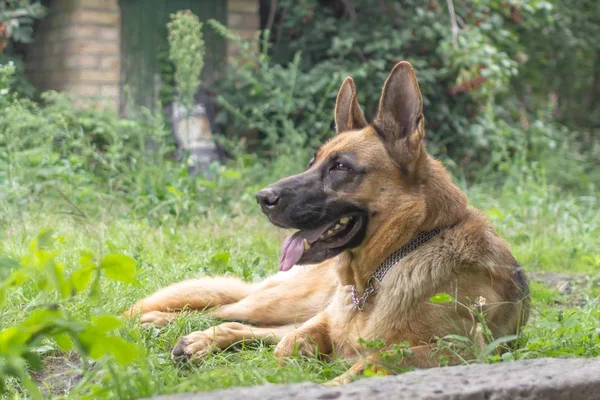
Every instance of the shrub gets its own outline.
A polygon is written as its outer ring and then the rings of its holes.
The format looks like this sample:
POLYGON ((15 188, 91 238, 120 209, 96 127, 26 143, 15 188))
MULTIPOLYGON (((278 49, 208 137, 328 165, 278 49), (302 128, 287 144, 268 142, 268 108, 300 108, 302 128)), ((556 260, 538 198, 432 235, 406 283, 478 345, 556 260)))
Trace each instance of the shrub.
POLYGON ((268 53, 269 46, 268 36, 258 43, 243 40, 217 21, 211 20, 210 25, 219 33, 235 43, 240 49, 240 56, 233 59, 227 74, 219 83, 220 94, 216 99, 223 108, 216 121, 230 127, 229 131, 234 133, 224 143, 231 153, 238 154, 246 148, 237 146, 241 137, 254 132, 259 134, 257 140, 249 144, 262 156, 284 155, 288 156, 301 154, 302 166, 307 162, 309 155, 301 149, 314 148, 327 136, 331 133, 332 112, 331 103, 335 98, 338 83, 336 78, 342 78, 337 72, 333 77, 324 75, 320 76, 304 73, 300 70, 301 56, 298 52, 287 66, 276 65, 268 53))
MULTIPOLYGON (((456 2, 456 10, 449 9, 446 2, 390 1, 371 2, 367 0, 315 2, 283 0, 277 3, 271 32, 264 32, 261 42, 246 44, 238 61, 220 82, 220 102, 225 107, 218 120, 237 134, 250 130, 257 132, 261 140, 254 143, 262 154, 270 155, 301 146, 310 146, 332 133, 332 112, 337 88, 347 74, 356 80, 359 101, 368 116, 374 116, 382 84, 393 65, 401 59, 409 60, 416 68, 426 107, 426 124, 430 151, 443 159, 471 180, 477 179, 477 171, 488 165, 487 173, 500 167, 496 150, 503 150, 503 163, 507 154, 523 154, 522 149, 508 147, 526 142, 506 138, 529 132, 537 136, 533 141, 546 140, 542 147, 552 147, 551 135, 540 134, 539 126, 553 130, 562 130, 554 108, 540 114, 540 108, 531 108, 547 101, 550 95, 538 78, 532 79, 532 71, 542 69, 538 62, 529 62, 537 50, 535 43, 552 22, 552 32, 570 55, 569 46, 582 47, 588 56, 582 63, 592 59, 590 47, 566 43, 558 33, 573 34, 575 20, 585 21, 587 30, 594 30, 588 23, 594 16, 566 10, 561 1, 557 12, 569 19, 574 13, 577 19, 564 20, 551 14, 555 11, 550 3, 538 0, 514 3, 488 0, 475 2, 456 2), (288 143, 277 148, 275 143, 288 143)), ((570 129, 571 142, 581 142, 588 148, 597 148, 598 142, 584 129, 570 129)), ((213 23, 224 36, 239 42, 239 38, 213 23)), ((570 157, 581 157, 575 144, 567 149, 570 157)), ((557 80, 566 73, 557 68, 552 70, 557 80)), ((586 75, 592 81, 592 74, 588 68, 586 75)))
MULTIPOLYGON (((41 368, 40 354, 51 350, 66 352, 76 349, 77 355, 83 359, 84 370, 89 369, 90 360, 100 360, 128 364, 136 360, 142 352, 138 346, 111 333, 122 327, 122 321, 116 317, 102 312, 87 320, 75 319, 70 314, 68 304, 75 296, 88 295, 91 301, 99 297, 100 281, 104 277, 122 282, 135 283, 136 262, 128 256, 113 254, 106 255, 100 260, 94 260, 93 254, 89 252, 82 253, 77 267, 70 268, 71 272, 67 274, 65 265, 56 260, 58 253, 53 247, 53 243, 61 238, 55 237, 51 231, 44 231, 29 245, 29 253, 17 260, 9 258, 0 258, 0 305, 4 307, 8 293, 32 286, 56 299, 55 303, 29 307, 21 321, 0 331, 0 393, 5 393, 8 379, 14 378, 26 389, 32 398, 42 398, 41 394, 30 376, 30 371, 41 368)), ((110 379, 118 379, 115 375, 110 379)))
POLYGON ((32 42, 34 33, 33 28, 35 20, 40 19, 45 15, 46 10, 40 2, 27 0, 10 0, 0 2, 0 64, 8 64, 10 61, 15 67, 14 77, 11 82, 11 88, 16 91, 26 96, 33 97, 35 93, 34 87, 30 84, 25 75, 25 70, 22 58, 22 52, 19 47, 20 44, 26 44, 32 42))
POLYGON ((169 48, 169 58, 175 67, 174 79, 181 102, 189 110, 192 105, 195 95, 200 85, 200 75, 204 65, 205 45, 202 34, 202 24, 197 16, 189 10, 185 10, 171 15, 171 21, 167 24, 169 48))

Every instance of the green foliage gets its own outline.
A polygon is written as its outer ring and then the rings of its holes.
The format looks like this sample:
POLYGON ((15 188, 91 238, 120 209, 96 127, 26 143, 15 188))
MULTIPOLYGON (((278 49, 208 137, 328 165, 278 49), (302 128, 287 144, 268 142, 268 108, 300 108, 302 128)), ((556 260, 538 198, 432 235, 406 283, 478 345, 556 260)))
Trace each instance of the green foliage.
POLYGON ((202 33, 202 24, 197 16, 189 10, 185 10, 171 15, 171 21, 167 24, 169 48, 169 58, 173 63, 175 67, 174 79, 180 100, 189 110, 192 105, 194 97, 200 85, 200 75, 204 65, 205 45, 202 33))
POLYGON ((40 2, 27 0, 5 0, 0 5, 0 26, 4 25, 3 33, 3 37, 8 37, 17 42, 24 43, 30 43, 33 39, 33 25, 36 19, 40 19, 45 15, 46 11, 40 2))
POLYGON ((538 321, 527 331, 528 335, 525 345, 525 350, 532 356, 565 357, 596 357, 600 355, 600 310, 598 306, 598 298, 594 301, 577 311, 568 311, 552 309, 546 309, 542 312, 538 321))
POLYGON ((25 75, 25 68, 22 55, 18 48, 19 45, 26 44, 32 42, 34 34, 33 27, 36 19, 40 19, 45 15, 46 10, 39 1, 21 0, 8 0, 0 2, 0 65, 5 65, 11 62, 15 67, 14 77, 11 82, 11 88, 28 97, 33 97, 35 93, 34 87, 30 84, 25 75))
MULTIPOLYGON (((357 81, 359 99, 370 117, 374 114, 381 85, 395 61, 408 58, 416 67, 426 102, 429 149, 442 157, 472 201, 485 212, 532 279, 532 316, 521 337, 492 338, 484 325, 481 329, 490 344, 466 362, 498 362, 545 356, 599 356, 600 236, 598 145, 589 101, 594 83, 594 54, 598 44, 588 39, 596 30, 594 9, 585 0, 570 8, 567 2, 501 1, 456 2, 458 30, 455 41, 445 2, 372 2, 353 0, 356 16, 321 2, 279 0, 280 12, 271 33, 264 32, 259 42, 245 41, 214 21, 211 27, 240 46, 241 53, 219 84, 220 122, 229 129, 223 141, 234 158, 226 165, 214 166, 212 181, 187 174, 187 166, 171 159, 174 147, 162 116, 145 110, 122 120, 109 110, 75 108, 69 98, 50 91, 39 105, 15 93, 18 65, 0 66, 0 291, 3 308, 0 324, 0 373, 9 396, 20 397, 25 389, 33 397, 38 390, 78 398, 136 398, 241 385, 329 380, 348 369, 347 362, 298 358, 282 369, 272 355, 272 347, 264 343, 236 346, 230 351, 210 355, 202 365, 181 369, 172 364, 168 353, 180 336, 218 323, 202 313, 186 315, 160 331, 122 323, 116 316, 138 299, 169 283, 199 275, 231 274, 253 282, 275 272, 281 234, 264 219, 253 197, 262 186, 302 170, 315 146, 332 134, 332 110, 337 88, 347 74, 357 81), (58 391, 43 374, 54 360, 69 360, 74 353, 83 362, 53 375, 78 377, 67 393, 58 391), (583 281, 567 296, 538 276, 548 271, 583 281), (64 238, 45 230, 30 247, 27 240, 49 225, 64 238), (249 130, 258 140, 239 138, 249 130), (553 56, 554 42, 561 52, 553 56), (538 39, 548 33, 552 40, 538 39)), ((410 355, 407 343, 399 343, 384 354, 391 370, 399 358, 410 355)), ((439 342, 451 349, 474 347, 471 339, 452 335, 439 342)), ((429 299, 441 306, 462 307, 450 295, 441 293, 429 299)), ((378 339, 362 342, 367 348, 380 349, 385 343, 378 339)), ((199 32, 198 24, 186 19, 185 30, 199 32)), ((365 375, 387 374, 373 367, 365 375)), ((471 310, 481 319, 481 309, 471 310)))
MULTIPOLYGON (((222 90, 220 100, 225 109, 218 120, 235 132, 256 131, 262 140, 256 144, 264 154, 280 154, 283 148, 296 148, 300 142, 309 146, 332 134, 332 110, 337 88, 347 74, 356 80, 359 101, 369 116, 374 116, 382 84, 393 65, 400 60, 409 60, 416 68, 425 103, 429 148, 437 156, 459 161, 449 164, 470 180, 477 180, 475 164, 484 168, 487 177, 515 154, 529 154, 530 147, 560 149, 566 160, 582 157, 579 146, 587 148, 582 173, 560 181, 572 185, 588 184, 583 176, 598 157, 597 124, 591 121, 600 113, 594 113, 600 77, 589 67, 595 56, 595 45, 590 39, 596 31, 593 23, 600 15, 596 2, 580 0, 583 10, 569 9, 567 2, 535 0, 512 2, 485 0, 474 2, 457 2, 454 14, 447 9, 447 2, 381 1, 376 4, 366 0, 320 2, 279 0, 273 31, 264 33, 260 42, 245 43, 239 60, 219 83, 222 90), (561 63, 548 62, 553 58, 554 40, 561 42, 561 63), (570 60, 568 65, 581 64, 582 76, 566 71, 566 60, 570 60), (577 107, 579 124, 572 124, 570 108, 577 107), (590 35, 586 37, 576 31, 580 21, 590 35), (560 141, 549 137, 548 132, 563 132, 560 141), (552 33, 553 40, 538 39, 552 33), (550 80, 554 82, 551 89, 543 85, 550 80), (453 16, 456 21, 455 30, 452 26, 453 16)), ((212 23, 226 37, 239 43, 239 37, 212 23)))
POLYGON ((450 303, 456 301, 453 297, 446 293, 437 293, 436 295, 432 296, 429 300, 433 303, 450 303))
POLYGON ((103 257, 99 263, 95 263, 92 255, 88 252, 83 253, 79 260, 79 264, 68 273, 66 266, 57 260, 59 253, 53 244, 57 241, 64 246, 64 238, 58 238, 49 230, 41 232, 29 246, 29 251, 18 260, 7 258, 2 259, 2 275, 0 283, 0 306, 5 307, 9 293, 22 290, 27 287, 34 287, 46 296, 52 302, 38 305, 27 311, 18 323, 5 327, 0 332, 0 392, 7 391, 7 379, 16 378, 33 398, 41 398, 41 394, 30 376, 30 369, 37 370, 41 369, 40 349, 56 348, 65 353, 74 349, 86 364, 91 360, 101 360, 106 357, 124 365, 132 363, 140 357, 141 352, 138 346, 114 334, 123 324, 120 319, 109 314, 101 313, 88 320, 77 318, 71 314, 69 304, 74 297, 83 295, 92 300, 99 298, 98 285, 103 276, 110 279, 131 281, 136 272, 136 262, 128 256, 114 254, 103 257))
POLYGON ((4 64, 0 64, 0 105, 4 106, 4 105, 8 103, 8 98, 10 91, 11 84, 14 78, 15 71, 15 67, 13 62, 8 62, 4 64))
MULTIPOLYGON (((298 155, 299 149, 314 148, 331 132, 331 100, 335 99, 337 80, 341 75, 315 77, 300 70, 301 54, 296 53, 290 63, 285 66, 274 64, 268 52, 269 46, 268 36, 261 41, 259 47, 254 43, 242 40, 217 21, 208 21, 213 29, 236 44, 240 50, 240 58, 232 60, 231 69, 233 74, 220 81, 222 93, 217 99, 224 111, 218 117, 218 123, 233 126, 238 133, 234 139, 224 142, 226 146, 232 142, 239 140, 239 135, 255 132, 260 134, 259 141, 250 144, 262 155, 298 155)), ((237 149, 229 145, 228 149, 237 154, 243 149, 237 149)), ((302 157, 309 158, 308 151, 302 157)))
MULTIPOLYGON (((274 171, 264 169, 264 162, 251 155, 245 155, 228 166, 214 166, 214 179, 209 181, 200 176, 189 177, 186 165, 174 162, 171 158, 174 145, 160 113, 154 114, 144 109, 133 119, 119 119, 114 112, 95 108, 75 108, 68 97, 54 92, 43 93, 43 106, 5 91, 0 98, 3 111, 0 115, 0 210, 12 204, 35 207, 39 198, 67 200, 68 212, 83 218, 103 207, 108 207, 117 212, 133 213, 158 222, 172 215, 185 220, 208 212, 210 204, 221 204, 223 211, 230 210, 230 203, 242 201, 252 205, 254 193, 271 180, 274 171), (253 176, 252 184, 244 184, 245 175, 253 176)), ((298 164, 282 160, 277 173, 285 174, 295 172, 298 164)), ((8 66, 0 69, 3 85, 8 85, 12 68, 8 66)))

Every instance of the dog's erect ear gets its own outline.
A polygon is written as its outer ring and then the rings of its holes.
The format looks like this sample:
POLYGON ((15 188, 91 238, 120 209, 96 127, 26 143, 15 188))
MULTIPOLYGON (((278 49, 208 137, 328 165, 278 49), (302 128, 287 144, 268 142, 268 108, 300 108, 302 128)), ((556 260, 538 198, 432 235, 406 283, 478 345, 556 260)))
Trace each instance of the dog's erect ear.
POLYGON ((397 154, 404 150, 412 150, 424 137, 424 120, 422 110, 423 106, 421 94, 413 68, 408 62, 402 61, 394 67, 384 85, 380 99, 378 113, 374 121, 379 134, 394 158, 400 161, 397 157, 404 158, 405 155, 397 154))
POLYGON ((342 84, 337 96, 335 108, 335 119, 336 133, 340 133, 351 130, 356 130, 364 128, 367 124, 361 109, 356 99, 356 90, 353 78, 347 77, 342 84))

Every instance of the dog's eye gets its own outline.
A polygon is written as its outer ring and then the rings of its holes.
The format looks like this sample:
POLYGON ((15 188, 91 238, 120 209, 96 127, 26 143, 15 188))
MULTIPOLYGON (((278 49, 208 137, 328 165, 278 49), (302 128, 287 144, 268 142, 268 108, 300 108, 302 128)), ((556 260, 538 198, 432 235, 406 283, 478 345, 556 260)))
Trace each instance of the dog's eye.
POLYGON ((333 169, 337 171, 340 171, 345 172, 350 170, 350 167, 345 164, 339 162, 337 163, 336 163, 333 169))

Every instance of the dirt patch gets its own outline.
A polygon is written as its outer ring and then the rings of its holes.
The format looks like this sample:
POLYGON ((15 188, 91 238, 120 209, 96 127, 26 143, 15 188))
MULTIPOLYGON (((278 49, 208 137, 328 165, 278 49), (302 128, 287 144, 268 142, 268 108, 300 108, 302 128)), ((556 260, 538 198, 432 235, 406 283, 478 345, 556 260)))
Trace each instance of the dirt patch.
POLYGON ((589 275, 581 274, 571 274, 551 272, 528 272, 527 275, 530 280, 540 283, 550 288, 557 290, 562 294, 568 294, 572 293, 574 289, 585 287, 589 283, 591 282, 591 278, 589 275))
POLYGON ((81 370, 81 362, 79 356, 74 352, 57 356, 46 356, 42 358, 42 368, 38 371, 33 371, 31 374, 44 396, 62 396, 67 395, 72 388, 82 379, 81 370))
POLYGON ((554 301, 555 305, 571 307, 584 305, 587 293, 594 288, 600 287, 600 275, 574 274, 551 272, 528 272, 527 275, 530 281, 539 283, 554 290, 558 291, 561 296, 554 301))

